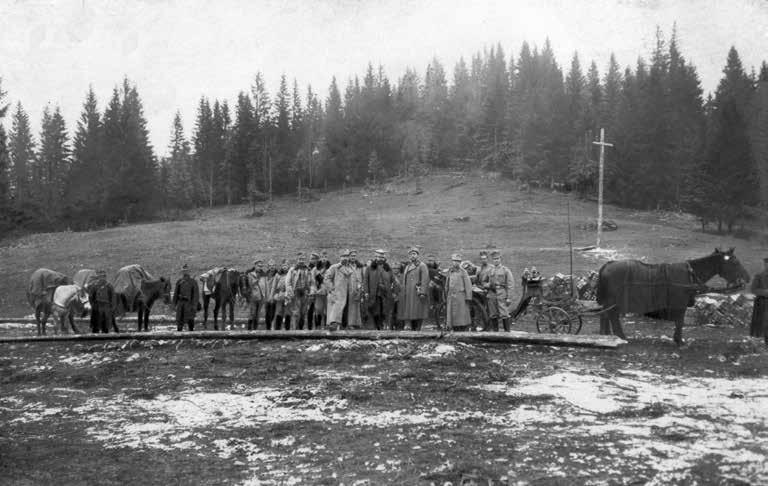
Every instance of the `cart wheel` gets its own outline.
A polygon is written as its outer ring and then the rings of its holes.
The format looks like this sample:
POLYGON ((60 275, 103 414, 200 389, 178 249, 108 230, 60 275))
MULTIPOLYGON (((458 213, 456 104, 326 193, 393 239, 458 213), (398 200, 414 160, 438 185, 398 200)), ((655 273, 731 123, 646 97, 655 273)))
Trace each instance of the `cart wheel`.
POLYGON ((582 328, 583 323, 582 316, 577 314, 571 317, 571 333, 574 334, 579 334, 579 333, 582 328))
POLYGON ((552 306, 542 310, 536 317, 536 325, 538 333, 543 333, 548 332, 556 334, 569 334, 571 331, 571 318, 566 311, 558 307, 552 306))

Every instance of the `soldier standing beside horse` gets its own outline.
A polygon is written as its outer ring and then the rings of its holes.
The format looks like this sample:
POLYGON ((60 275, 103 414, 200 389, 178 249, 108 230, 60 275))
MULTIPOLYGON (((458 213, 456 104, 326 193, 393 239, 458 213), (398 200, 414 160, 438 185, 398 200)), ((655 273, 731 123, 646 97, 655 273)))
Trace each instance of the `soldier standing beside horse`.
POLYGON ((764 270, 754 276, 750 289, 755 296, 750 329, 750 336, 755 337, 764 337, 767 345, 768 343, 768 258, 764 258, 764 270))
POLYGON ((367 306, 368 314, 373 321, 376 330, 382 330, 384 327, 384 323, 390 320, 394 304, 392 294, 393 282, 394 284, 392 270, 386 260, 386 255, 384 250, 378 249, 376 253, 374 260, 367 266, 364 279, 364 290, 367 296, 367 306))
POLYGON ((197 281, 191 278, 189 267, 185 264, 182 268, 183 277, 177 282, 173 298, 173 303, 176 309, 176 315, 177 331, 182 331, 185 323, 187 324, 189 331, 193 331, 195 314, 200 309, 199 294, 199 287, 197 281))
POLYGON ((114 310, 116 303, 116 299, 113 286, 106 280, 106 273, 103 269, 97 272, 97 281, 89 287, 89 299, 91 303, 92 321, 92 333, 108 333, 108 327, 112 323, 115 333, 119 332, 114 319, 114 310))

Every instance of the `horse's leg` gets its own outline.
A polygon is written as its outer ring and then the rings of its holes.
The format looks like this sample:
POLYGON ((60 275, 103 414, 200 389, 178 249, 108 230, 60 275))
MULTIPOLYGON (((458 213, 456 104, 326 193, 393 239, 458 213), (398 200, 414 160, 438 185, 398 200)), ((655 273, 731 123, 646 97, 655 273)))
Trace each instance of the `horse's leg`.
POLYGON ((613 334, 621 339, 626 340, 626 336, 623 329, 621 322, 621 317, 618 311, 615 309, 611 316, 611 325, 613 330, 613 334))
POLYGON ((209 305, 211 297, 210 295, 204 295, 203 298, 203 309, 204 313, 203 328, 207 328, 207 324, 209 305))
POLYGON ((42 331, 42 335, 46 335, 46 328, 48 317, 50 316, 50 312, 47 308, 43 308, 41 321, 42 331))
POLYGON ((685 309, 681 312, 677 311, 674 316, 675 318, 675 329, 673 338, 675 343, 679 347, 683 345, 682 328, 684 323, 685 309))
POLYGON ((144 306, 142 302, 137 303, 137 320, 138 332, 141 332, 142 330, 143 314, 143 310, 144 306))
POLYGON ((229 300, 229 314, 230 324, 232 328, 234 325, 234 315, 235 299, 234 294, 229 300))
POLYGON ((41 317, 41 307, 36 305, 35 310, 35 317, 36 321, 37 335, 41 335, 42 334, 41 317))
POLYGON ((602 335, 607 335, 611 334, 611 329, 610 318, 608 314, 609 311, 600 314, 600 329, 599 333, 602 335))
MULTIPOLYGON (((221 306, 221 299, 217 298, 218 299, 214 299, 215 304, 214 305, 213 315, 214 317, 214 330, 218 330, 218 316, 219 310, 221 306)), ((223 319, 224 323, 223 324, 223 330, 227 329, 226 328, 226 319, 223 319)))
POLYGON ((151 303, 144 305, 144 319, 143 323, 144 327, 144 330, 148 332, 149 330, 149 317, 151 309, 151 303))
POLYGON ((69 323, 72 330, 74 334, 79 334, 79 332, 74 323, 74 312, 70 312, 68 316, 69 318, 69 323))

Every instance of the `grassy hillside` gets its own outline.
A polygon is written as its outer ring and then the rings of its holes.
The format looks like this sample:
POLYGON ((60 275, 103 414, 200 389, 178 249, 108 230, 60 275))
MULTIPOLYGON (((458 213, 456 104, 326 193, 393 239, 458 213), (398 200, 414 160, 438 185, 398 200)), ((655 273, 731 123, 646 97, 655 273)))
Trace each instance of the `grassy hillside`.
MULTIPOLYGON (((202 211, 191 220, 126 226, 99 231, 37 234, 0 242, 0 269, 5 278, 0 280, 0 316, 17 316, 30 314, 24 295, 30 273, 43 266, 72 275, 80 268, 106 268, 110 277, 121 266, 138 262, 153 274, 178 278, 180 266, 187 262, 195 273, 223 264, 242 268, 250 265, 254 258, 293 258, 297 250, 328 249, 333 259, 341 247, 356 248, 365 259, 379 246, 390 250, 395 258, 404 259, 408 246, 417 245, 436 253, 442 262, 447 262, 451 253, 457 250, 474 259, 480 249, 498 248, 505 252, 505 261, 516 275, 526 266, 535 265, 546 274, 568 271, 566 208, 570 200, 574 247, 594 244, 595 234, 580 227, 597 216, 596 204, 549 191, 520 192, 511 181, 480 176, 449 173, 390 183, 383 191, 371 192, 357 188, 322 195, 320 201, 299 203, 293 198, 278 199, 263 217, 249 217, 249 208, 241 206, 202 211)), ((596 270, 605 259, 630 257, 655 262, 680 260, 709 253, 715 246, 733 246, 751 274, 760 269, 763 252, 757 243, 702 233, 695 219, 682 215, 640 212, 606 206, 605 217, 618 223, 618 231, 604 233, 603 247, 614 250, 602 256, 575 253, 574 271, 596 270)))

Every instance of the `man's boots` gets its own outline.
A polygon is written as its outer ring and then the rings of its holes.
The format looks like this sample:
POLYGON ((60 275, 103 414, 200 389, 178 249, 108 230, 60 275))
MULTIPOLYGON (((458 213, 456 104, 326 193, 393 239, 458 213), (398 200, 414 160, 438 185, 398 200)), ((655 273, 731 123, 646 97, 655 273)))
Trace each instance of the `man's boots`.
POLYGON ((501 321, 503 322, 503 326, 505 331, 508 332, 511 330, 510 321, 510 319, 509 318, 505 318, 501 321))
POLYGON ((498 327, 498 318, 491 318, 490 321, 489 330, 493 332, 498 332, 499 328, 498 327))

